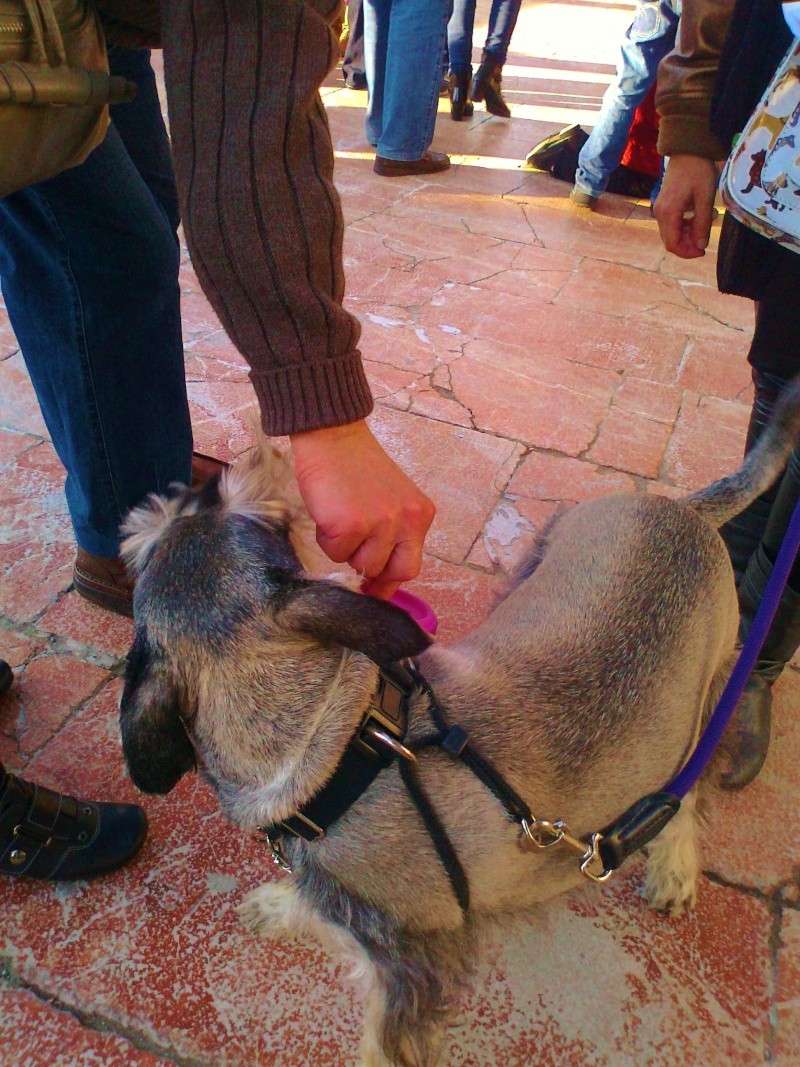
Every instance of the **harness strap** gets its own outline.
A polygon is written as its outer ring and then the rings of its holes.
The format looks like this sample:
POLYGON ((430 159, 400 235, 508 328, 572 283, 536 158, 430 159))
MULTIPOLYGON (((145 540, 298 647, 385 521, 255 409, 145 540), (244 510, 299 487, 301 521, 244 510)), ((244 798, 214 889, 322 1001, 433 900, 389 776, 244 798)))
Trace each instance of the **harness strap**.
POLYGON ((512 819, 518 822, 525 820, 531 822, 533 817, 529 807, 519 795, 504 779, 489 760, 470 745, 468 733, 461 726, 448 724, 434 692, 425 678, 414 667, 413 672, 415 682, 425 693, 429 701, 430 714, 439 732, 430 743, 438 745, 451 755, 461 760, 479 779, 501 804, 512 819))
POLYGON ((466 915, 470 905, 470 895, 468 878, 448 835, 447 831, 430 801, 420 781, 416 764, 401 759, 399 763, 400 774, 408 792, 418 811, 451 884, 452 889, 462 911, 466 915))

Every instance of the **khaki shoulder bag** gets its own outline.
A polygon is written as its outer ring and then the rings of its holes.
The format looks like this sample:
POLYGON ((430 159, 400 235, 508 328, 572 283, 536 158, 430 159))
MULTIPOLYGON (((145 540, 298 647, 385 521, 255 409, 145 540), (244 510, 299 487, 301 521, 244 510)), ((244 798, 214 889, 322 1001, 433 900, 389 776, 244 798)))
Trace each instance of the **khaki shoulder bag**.
POLYGON ((109 122, 109 104, 131 100, 137 87, 125 79, 110 76, 104 35, 93 3, 88 0, 0 0, 0 198, 82 163, 105 136, 109 122))

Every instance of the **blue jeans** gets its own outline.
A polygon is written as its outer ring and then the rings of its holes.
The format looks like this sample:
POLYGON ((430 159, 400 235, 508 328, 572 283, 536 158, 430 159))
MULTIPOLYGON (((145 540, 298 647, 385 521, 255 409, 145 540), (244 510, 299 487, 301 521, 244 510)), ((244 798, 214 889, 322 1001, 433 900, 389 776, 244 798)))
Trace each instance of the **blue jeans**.
MULTIPOLYGON (((455 0, 453 14, 448 25, 448 46, 450 71, 454 74, 472 74, 473 34, 477 0, 455 0)), ((523 0, 493 0, 489 20, 487 36, 483 51, 501 66, 505 64, 511 40, 523 0)))
POLYGON ((135 101, 114 107, 108 136, 81 166, 0 200, 0 278, 7 309, 54 445, 67 473, 65 491, 78 545, 91 553, 111 558, 117 555, 120 523, 127 511, 152 491, 164 491, 172 481, 189 481, 192 440, 184 372, 179 291, 178 203, 170 153, 148 51, 111 49, 111 71, 139 84, 135 101))
POLYGON ((598 121, 580 153, 575 183, 579 189, 593 196, 599 196, 606 188, 609 178, 619 164, 626 145, 635 110, 644 99, 656 79, 658 64, 674 48, 680 11, 680 0, 639 0, 637 12, 623 42, 616 82, 610 86, 604 97, 598 121))
POLYGON ((365 62, 369 96, 365 127, 368 141, 376 147, 379 157, 407 161, 420 159, 429 147, 433 138, 441 78, 441 65, 446 27, 452 8, 452 0, 363 0, 365 62))

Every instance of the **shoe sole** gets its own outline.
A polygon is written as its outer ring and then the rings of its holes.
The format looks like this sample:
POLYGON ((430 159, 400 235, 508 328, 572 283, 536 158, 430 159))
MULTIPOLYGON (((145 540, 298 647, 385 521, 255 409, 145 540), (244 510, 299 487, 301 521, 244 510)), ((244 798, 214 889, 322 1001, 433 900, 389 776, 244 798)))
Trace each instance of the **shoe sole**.
POLYGON ((104 609, 129 618, 133 617, 132 599, 122 594, 114 593, 106 587, 98 585, 91 577, 84 574, 75 566, 73 573, 73 585, 77 593, 86 600, 104 609))
POLYGON ((590 210, 594 210, 598 202, 598 198, 589 196, 584 196, 576 197, 570 195, 569 200, 572 205, 576 207, 590 210))
POLYGON ((446 165, 441 166, 429 169, 412 169, 386 170, 376 164, 373 167, 374 173, 379 176, 388 177, 418 176, 432 174, 441 173, 449 169, 451 165, 449 161, 446 165))

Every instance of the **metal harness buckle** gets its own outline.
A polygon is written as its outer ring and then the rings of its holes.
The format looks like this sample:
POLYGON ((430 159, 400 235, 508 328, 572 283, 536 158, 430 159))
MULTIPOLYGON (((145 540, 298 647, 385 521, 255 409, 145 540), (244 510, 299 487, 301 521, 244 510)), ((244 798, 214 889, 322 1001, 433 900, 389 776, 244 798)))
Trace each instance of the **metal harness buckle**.
POLYGON ((270 850, 272 862, 282 870, 288 873, 292 872, 293 868, 286 858, 279 840, 274 840, 268 831, 266 827, 259 827, 256 831, 267 845, 270 850))
POLYGON ((588 879, 595 882, 605 882, 613 873, 613 868, 606 870, 599 851, 602 836, 601 832, 593 832, 587 841, 575 837, 570 831, 565 821, 561 820, 552 821, 534 818, 530 823, 526 818, 520 821, 526 837, 539 849, 545 849, 562 842, 581 854, 580 871, 588 879), (595 869, 600 865, 600 870, 595 869))

